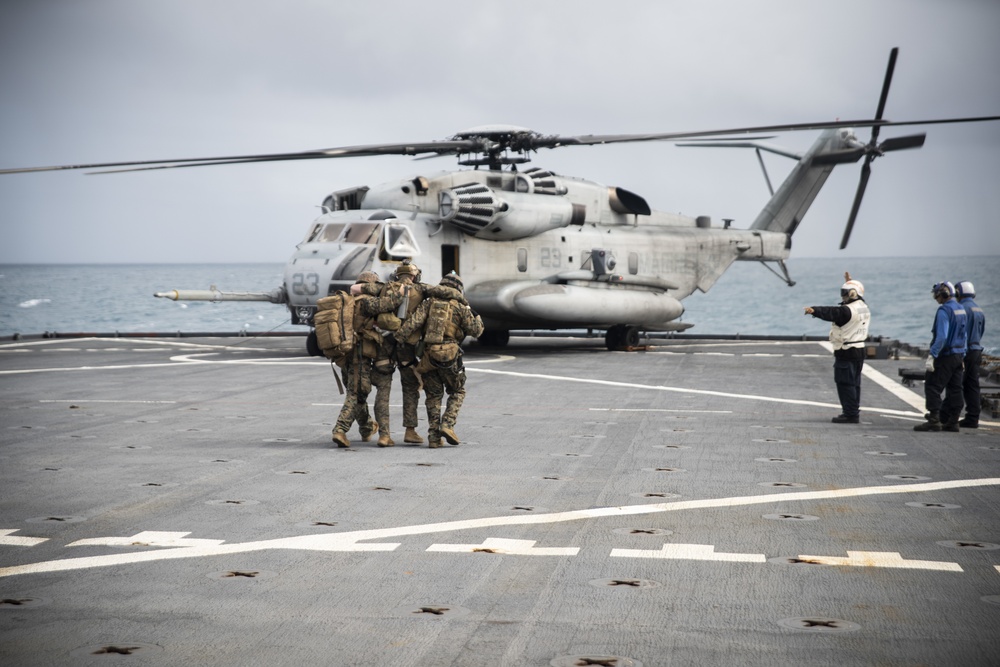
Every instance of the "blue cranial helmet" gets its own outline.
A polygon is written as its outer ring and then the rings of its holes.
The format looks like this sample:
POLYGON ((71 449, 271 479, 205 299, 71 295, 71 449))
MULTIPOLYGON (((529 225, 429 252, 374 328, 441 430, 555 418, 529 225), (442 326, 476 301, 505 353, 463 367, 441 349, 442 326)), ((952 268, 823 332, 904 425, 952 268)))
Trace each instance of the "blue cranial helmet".
POLYGON ((943 281, 933 285, 932 292, 935 298, 943 297, 944 298, 949 298, 955 295, 955 287, 951 282, 943 281))

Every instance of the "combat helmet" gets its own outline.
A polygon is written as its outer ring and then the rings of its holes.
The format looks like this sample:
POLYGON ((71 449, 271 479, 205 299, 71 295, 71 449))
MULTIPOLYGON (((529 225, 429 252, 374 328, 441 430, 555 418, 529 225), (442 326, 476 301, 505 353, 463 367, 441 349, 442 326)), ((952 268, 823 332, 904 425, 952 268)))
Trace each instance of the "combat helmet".
POLYGON ((395 276, 397 278, 403 275, 410 275, 416 283, 420 274, 420 270, 417 265, 413 264, 409 258, 405 258, 395 270, 395 276))
POLYGON ((440 285, 453 288, 462 293, 464 289, 464 285, 462 280, 458 274, 453 271, 441 278, 440 285))

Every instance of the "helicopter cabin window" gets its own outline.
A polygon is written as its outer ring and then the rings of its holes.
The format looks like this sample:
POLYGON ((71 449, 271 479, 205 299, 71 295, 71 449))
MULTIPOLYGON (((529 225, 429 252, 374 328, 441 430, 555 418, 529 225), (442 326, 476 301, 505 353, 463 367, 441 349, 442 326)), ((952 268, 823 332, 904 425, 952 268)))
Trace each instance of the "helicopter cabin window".
POLYGON ((383 240, 379 256, 382 261, 400 261, 405 258, 420 254, 420 250, 409 228, 404 224, 387 222, 383 229, 383 240))
POLYGON ((634 252, 630 252, 628 258, 628 270, 631 275, 638 275, 638 270, 639 260, 638 253, 634 252))
POLYGON ((347 227, 342 240, 348 243, 356 243, 373 245, 377 242, 380 227, 380 223, 352 223, 347 227))
POLYGON ((527 258, 528 254, 527 249, 522 247, 523 248, 517 248, 517 267, 519 272, 526 272, 527 268, 527 258))

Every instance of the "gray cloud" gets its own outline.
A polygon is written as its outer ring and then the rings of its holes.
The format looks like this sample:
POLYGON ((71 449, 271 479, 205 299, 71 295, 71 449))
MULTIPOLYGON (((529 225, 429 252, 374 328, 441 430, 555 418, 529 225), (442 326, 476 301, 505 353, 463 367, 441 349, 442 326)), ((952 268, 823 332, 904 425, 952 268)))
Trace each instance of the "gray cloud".
MULTIPOLYGON (((571 134, 685 130, 872 116, 891 46, 902 48, 886 113, 894 120, 1000 114, 995 68, 1000 61, 1000 6, 997 2, 908 0, 817 2, 520 2, 348 3, 242 0, 92 0, 88 2, 11 0, 0 5, 0 167, 288 151, 341 145, 444 138, 463 128, 490 123, 522 124, 544 133, 571 134)), ((386 157, 304 163, 247 165, 102 176, 70 172, 1 176, 0 262, 283 261, 305 231, 324 195, 331 190, 451 168, 448 158, 421 162, 386 157)), ((1000 122, 965 126, 930 126, 926 147, 877 160, 848 256, 1000 254, 995 218, 1000 206, 1000 122)), ((655 208, 750 223, 768 195, 755 158, 748 151, 684 149, 666 143, 544 151, 534 159, 538 166, 631 189, 645 196, 655 208)), ((834 256, 858 178, 857 167, 840 167, 829 181, 795 238, 795 256, 834 256)), ((813 134, 778 137, 774 142, 804 150, 813 134)), ((773 180, 788 170, 791 161, 768 159, 773 180)), ((917 130, 884 130, 883 138, 917 130)))

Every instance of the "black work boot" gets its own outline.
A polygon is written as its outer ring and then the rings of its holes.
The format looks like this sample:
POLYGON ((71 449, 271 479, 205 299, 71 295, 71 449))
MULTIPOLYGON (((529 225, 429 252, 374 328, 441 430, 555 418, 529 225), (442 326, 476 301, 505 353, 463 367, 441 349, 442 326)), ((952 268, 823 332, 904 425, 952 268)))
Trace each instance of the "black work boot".
POLYGON ((859 416, 850 417, 843 414, 839 415, 831 419, 831 423, 838 424, 857 424, 861 422, 859 416))
POLYGON ((914 426, 914 431, 924 432, 929 431, 937 432, 942 430, 942 425, 939 419, 938 413, 934 412, 929 412, 926 416, 927 421, 925 423, 914 426))
POLYGON ((978 419, 972 418, 967 416, 958 422, 958 426, 965 428, 970 428, 974 429, 978 428, 978 419))
POLYGON ((958 420, 953 420, 943 424, 941 430, 948 432, 960 432, 960 424, 958 420))

